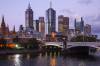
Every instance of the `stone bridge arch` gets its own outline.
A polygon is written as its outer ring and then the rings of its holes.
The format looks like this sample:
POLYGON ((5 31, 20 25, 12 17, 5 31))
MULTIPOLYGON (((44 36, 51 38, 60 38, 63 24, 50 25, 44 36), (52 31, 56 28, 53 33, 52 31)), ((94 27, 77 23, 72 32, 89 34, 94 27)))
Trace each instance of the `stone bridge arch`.
POLYGON ((44 50, 49 51, 60 51, 63 47, 63 45, 62 44, 58 44, 53 42, 48 42, 50 43, 45 43, 42 47, 43 50, 46 51, 44 50))

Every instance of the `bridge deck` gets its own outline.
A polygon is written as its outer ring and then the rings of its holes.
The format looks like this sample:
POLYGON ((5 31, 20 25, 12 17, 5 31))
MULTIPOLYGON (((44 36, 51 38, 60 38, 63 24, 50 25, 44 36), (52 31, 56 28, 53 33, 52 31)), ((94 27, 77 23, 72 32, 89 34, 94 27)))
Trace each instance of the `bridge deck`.
MULTIPOLYGON (((67 47, 71 46, 69 47, 80 46, 88 46, 98 48, 100 48, 100 42, 67 42, 67 47)), ((45 42, 45 45, 50 45, 59 46, 63 48, 63 42, 45 42)))

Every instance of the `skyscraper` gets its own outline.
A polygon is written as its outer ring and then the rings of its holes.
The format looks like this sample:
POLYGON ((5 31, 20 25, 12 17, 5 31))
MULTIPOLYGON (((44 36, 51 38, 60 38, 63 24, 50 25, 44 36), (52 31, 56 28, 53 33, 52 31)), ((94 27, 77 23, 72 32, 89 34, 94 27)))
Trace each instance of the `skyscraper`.
POLYGON ((80 18, 76 19, 75 20, 75 31, 77 35, 84 33, 84 22, 82 16, 80 20, 80 18))
POLYGON ((64 17, 64 35, 67 36, 68 36, 69 26, 69 17, 64 17))
POLYGON ((58 26, 58 32, 64 32, 64 28, 63 30, 64 25, 63 22, 64 24, 63 20, 64 16, 63 15, 59 15, 61 16, 58 16, 58 24, 59 28, 58 26))
POLYGON ((29 2, 28 9, 26 9, 25 14, 25 22, 26 30, 28 28, 32 28, 33 30, 33 9, 32 11, 31 7, 29 2))
POLYGON ((39 32, 45 33, 45 26, 44 17, 39 17, 39 32))
POLYGON ((50 7, 46 12, 46 20, 48 23, 48 34, 51 34, 52 32, 56 32, 56 12, 52 7, 52 3, 50 1, 50 7))
POLYGON ((64 36, 68 36, 69 26, 69 17, 64 17, 63 15, 59 15, 61 16, 58 16, 58 31, 62 33, 64 36))
POLYGON ((84 28, 84 32, 86 36, 90 36, 91 34, 91 25, 87 24, 86 24, 84 28))
POLYGON ((39 32, 39 20, 35 20, 36 25, 35 28, 36 26, 36 31, 39 32))

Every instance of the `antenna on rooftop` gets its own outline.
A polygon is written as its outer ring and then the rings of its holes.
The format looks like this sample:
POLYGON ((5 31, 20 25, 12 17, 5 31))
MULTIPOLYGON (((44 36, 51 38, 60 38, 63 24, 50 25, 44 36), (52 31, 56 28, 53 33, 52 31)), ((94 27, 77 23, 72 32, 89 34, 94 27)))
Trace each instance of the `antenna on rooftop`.
POLYGON ((52 8, 52 1, 50 0, 50 8, 52 8))

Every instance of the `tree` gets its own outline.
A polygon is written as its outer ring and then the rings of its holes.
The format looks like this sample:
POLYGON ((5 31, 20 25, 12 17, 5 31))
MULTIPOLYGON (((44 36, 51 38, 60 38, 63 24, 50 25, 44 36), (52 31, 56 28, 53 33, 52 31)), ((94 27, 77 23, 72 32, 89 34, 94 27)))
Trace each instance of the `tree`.
POLYGON ((39 47, 40 42, 34 38, 19 38, 18 40, 18 44, 19 44, 26 49, 38 49, 39 47))
POLYGON ((34 38, 30 39, 29 38, 28 45, 30 49, 38 49, 39 47, 39 42, 34 38))
POLYGON ((81 36, 74 37, 70 40, 73 42, 95 42, 96 40, 96 38, 94 37, 85 36, 79 35, 81 36))

